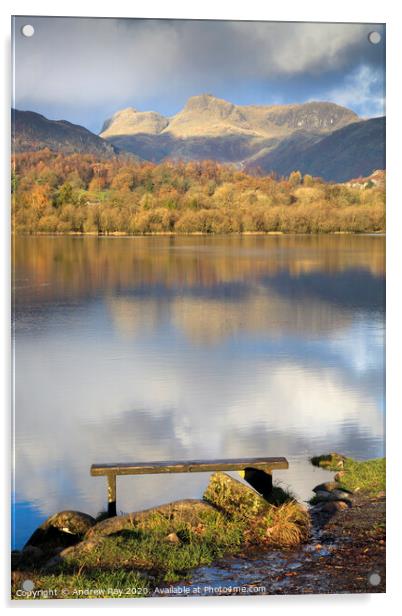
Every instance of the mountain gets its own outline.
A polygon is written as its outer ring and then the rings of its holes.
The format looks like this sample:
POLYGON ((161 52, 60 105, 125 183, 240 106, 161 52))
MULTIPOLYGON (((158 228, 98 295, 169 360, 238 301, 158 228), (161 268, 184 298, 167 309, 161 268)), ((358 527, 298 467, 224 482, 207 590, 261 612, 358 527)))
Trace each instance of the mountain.
POLYGON ((297 169, 303 174, 307 173, 333 182, 344 182, 352 178, 369 176, 375 169, 385 169, 385 117, 380 117, 352 123, 319 139, 312 138, 304 133, 296 134, 285 140, 274 150, 256 157, 245 166, 250 170, 255 166, 263 172, 273 171, 285 176, 297 169))
POLYGON ((370 175, 375 169, 385 169, 385 117, 362 120, 352 111, 336 104, 325 102, 313 102, 301 104, 265 106, 251 105, 239 106, 206 93, 189 99, 183 109, 170 118, 153 111, 139 111, 131 107, 117 112, 105 122, 99 136, 80 126, 62 120, 54 121, 34 112, 12 110, 13 140, 14 151, 38 150, 46 147, 63 153, 84 152, 103 157, 110 157, 120 153, 131 153, 142 159, 157 162, 167 159, 188 161, 210 159, 225 163, 232 163, 249 172, 276 173, 281 176, 287 176, 295 170, 321 177, 328 181, 345 182, 354 178, 370 175))
POLYGON ((125 109, 117 112, 104 123, 100 136, 121 149, 132 152, 145 159, 158 162, 166 158, 189 160, 211 158, 219 161, 245 164, 252 161, 253 157, 268 153, 281 144, 283 140, 297 133, 304 132, 309 138, 316 140, 334 130, 360 120, 358 116, 348 109, 332 103, 312 102, 303 104, 264 106, 252 105, 240 106, 207 94, 191 97, 180 112, 169 118, 155 112, 140 112, 133 108, 125 109))
POLYGON ((34 112, 12 109, 12 146, 14 152, 27 151, 32 151, 46 148, 67 154, 76 152, 91 153, 103 157, 110 157, 116 154, 117 150, 114 146, 83 127, 63 120, 56 121, 50 120, 39 114, 34 112))

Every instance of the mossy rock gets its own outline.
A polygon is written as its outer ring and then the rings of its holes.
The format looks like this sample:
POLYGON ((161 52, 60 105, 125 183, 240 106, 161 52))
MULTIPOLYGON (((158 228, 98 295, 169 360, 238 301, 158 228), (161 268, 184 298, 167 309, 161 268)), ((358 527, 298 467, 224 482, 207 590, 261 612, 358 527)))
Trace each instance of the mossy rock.
POLYGON ((89 530, 83 541, 60 552, 46 562, 45 568, 50 571, 76 570, 83 566, 91 568, 98 567, 105 569, 129 568, 154 575, 161 581, 183 578, 191 568, 204 564, 208 564, 228 553, 238 550, 241 544, 242 536, 237 524, 231 522, 214 507, 203 501, 195 499, 189 499, 166 504, 156 507, 122 516, 117 516, 98 523, 89 530))
POLYGON ((252 489, 223 472, 217 472, 212 475, 203 496, 205 500, 216 507, 230 518, 244 525, 244 538, 246 543, 269 543, 279 545, 296 545, 307 539, 310 528, 310 517, 308 511, 294 499, 279 505, 269 503, 252 489))
POLYGON ((179 520, 184 523, 195 527, 201 522, 200 515, 205 512, 210 512, 213 507, 204 501, 197 499, 185 499, 165 504, 145 510, 131 513, 121 516, 117 516, 100 521, 90 528, 86 534, 85 539, 92 539, 96 537, 106 536, 128 530, 133 530, 140 523, 145 523, 151 521, 159 516, 172 521, 179 520))
POLYGON ((203 495, 204 500, 211 504, 230 516, 245 519, 252 519, 266 511, 268 507, 267 502, 255 490, 236 480, 224 472, 217 472, 211 475, 209 483, 203 495))
POLYGON ((24 546, 24 550, 32 546, 41 548, 45 554, 53 551, 57 549, 73 545, 79 542, 87 532, 95 523, 95 519, 91 516, 83 512, 66 510, 55 514, 51 516, 39 527, 34 532, 24 546))
POLYGON ((346 457, 338 453, 335 452, 331 453, 318 456, 311 457, 311 463, 316 466, 329 470, 338 471, 343 469, 346 457))
POLYGON ((312 464, 329 470, 336 471, 334 480, 341 483, 340 489, 347 492, 355 493, 360 492, 374 495, 386 490, 386 462, 385 458, 379 458, 359 461, 336 453, 325 454, 311 458, 312 464))

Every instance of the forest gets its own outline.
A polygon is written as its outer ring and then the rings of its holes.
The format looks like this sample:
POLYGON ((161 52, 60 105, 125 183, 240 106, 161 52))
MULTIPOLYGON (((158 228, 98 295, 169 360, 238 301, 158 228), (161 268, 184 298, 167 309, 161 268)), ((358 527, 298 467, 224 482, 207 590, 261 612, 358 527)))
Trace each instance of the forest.
POLYGON ((385 228, 385 191, 383 182, 359 181, 342 184, 329 184, 318 178, 295 171, 286 178, 279 178, 274 175, 249 174, 233 166, 210 161, 175 162, 169 161, 157 164, 139 161, 132 157, 116 156, 109 159, 101 159, 89 154, 61 154, 46 149, 15 154, 12 159, 12 224, 15 233, 146 234, 169 233, 182 234, 201 233, 212 234, 235 233, 286 233, 383 232, 385 228))

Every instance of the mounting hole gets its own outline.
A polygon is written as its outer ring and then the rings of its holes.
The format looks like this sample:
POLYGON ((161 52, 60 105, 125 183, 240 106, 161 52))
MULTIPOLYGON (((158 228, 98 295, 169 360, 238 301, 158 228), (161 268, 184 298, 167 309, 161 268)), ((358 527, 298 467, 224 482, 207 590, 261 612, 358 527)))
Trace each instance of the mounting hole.
POLYGON ((23 26, 22 25, 21 31, 23 35, 23 36, 28 37, 28 38, 33 36, 35 31, 33 26, 31 24, 27 24, 23 26))
POLYGON ((370 585, 374 586, 378 586, 380 584, 381 580, 381 576, 377 573, 376 574, 375 572, 370 574, 368 580, 370 585))
POLYGON ((29 579, 27 579, 23 581, 22 585, 22 589, 29 592, 33 590, 35 586, 33 581, 29 579))
POLYGON ((369 42, 375 45, 380 43, 382 38, 380 33, 378 31, 374 31, 369 33, 368 38, 369 42))

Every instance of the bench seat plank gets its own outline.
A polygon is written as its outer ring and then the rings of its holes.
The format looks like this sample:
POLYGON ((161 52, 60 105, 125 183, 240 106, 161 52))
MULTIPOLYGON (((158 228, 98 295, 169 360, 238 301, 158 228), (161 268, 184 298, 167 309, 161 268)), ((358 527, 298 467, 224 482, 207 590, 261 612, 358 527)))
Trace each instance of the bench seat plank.
POLYGON ((249 467, 262 470, 266 470, 287 469, 289 465, 285 457, 261 457, 259 458, 221 459, 208 461, 198 460, 170 461, 137 462, 131 463, 116 463, 94 464, 91 467, 91 476, 118 475, 131 475, 173 473, 242 470, 249 467))

